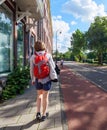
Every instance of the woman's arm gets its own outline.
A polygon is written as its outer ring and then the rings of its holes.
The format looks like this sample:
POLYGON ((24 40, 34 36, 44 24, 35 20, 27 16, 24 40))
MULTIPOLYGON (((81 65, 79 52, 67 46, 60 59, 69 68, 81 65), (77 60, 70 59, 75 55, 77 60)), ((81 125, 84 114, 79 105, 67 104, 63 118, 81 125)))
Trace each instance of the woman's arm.
POLYGON ((50 72, 50 76, 51 80, 53 80, 58 78, 55 70, 55 64, 51 55, 49 55, 49 60, 50 72))
POLYGON ((50 54, 49 61, 51 65, 51 67, 52 65, 54 69, 55 68, 55 64, 51 55, 50 54))

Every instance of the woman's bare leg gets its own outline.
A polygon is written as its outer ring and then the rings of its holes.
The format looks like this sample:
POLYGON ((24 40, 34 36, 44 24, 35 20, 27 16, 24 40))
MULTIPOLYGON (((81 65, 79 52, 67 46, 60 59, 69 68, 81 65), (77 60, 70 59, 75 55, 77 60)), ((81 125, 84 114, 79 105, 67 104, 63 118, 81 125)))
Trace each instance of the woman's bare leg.
POLYGON ((43 91, 43 113, 42 113, 44 117, 46 114, 46 113, 48 107, 48 101, 49 103, 48 99, 49 95, 49 91, 43 91))
POLYGON ((43 90, 37 90, 37 112, 40 112, 41 110, 41 106, 42 98, 43 90))

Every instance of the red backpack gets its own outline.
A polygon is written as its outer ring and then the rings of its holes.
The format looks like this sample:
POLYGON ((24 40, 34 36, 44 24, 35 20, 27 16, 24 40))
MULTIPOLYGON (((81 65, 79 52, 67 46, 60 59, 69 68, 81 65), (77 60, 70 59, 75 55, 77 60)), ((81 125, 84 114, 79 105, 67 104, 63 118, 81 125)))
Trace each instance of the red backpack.
POLYGON ((46 56, 47 53, 44 53, 44 55, 39 55, 36 53, 35 52, 36 57, 35 55, 34 64, 34 75, 37 79, 41 79, 46 77, 49 76, 50 68, 49 70, 48 58, 46 56))

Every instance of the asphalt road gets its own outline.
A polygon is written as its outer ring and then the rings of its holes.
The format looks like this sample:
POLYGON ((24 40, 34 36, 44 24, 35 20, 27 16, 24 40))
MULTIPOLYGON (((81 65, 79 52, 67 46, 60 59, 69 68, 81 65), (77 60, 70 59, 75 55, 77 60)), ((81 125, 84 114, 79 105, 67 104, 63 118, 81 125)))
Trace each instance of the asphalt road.
POLYGON ((102 89, 106 91, 107 91, 107 67, 96 67, 88 65, 83 63, 71 62, 65 62, 64 64, 70 67, 72 70, 73 71, 81 75, 95 84, 102 89))

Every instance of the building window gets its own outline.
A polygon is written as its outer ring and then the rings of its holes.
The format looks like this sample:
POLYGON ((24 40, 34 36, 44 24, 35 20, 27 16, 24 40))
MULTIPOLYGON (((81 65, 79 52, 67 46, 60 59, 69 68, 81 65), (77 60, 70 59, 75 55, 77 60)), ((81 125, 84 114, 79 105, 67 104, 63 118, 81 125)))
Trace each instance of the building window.
POLYGON ((31 35, 30 40, 30 55, 31 57, 34 53, 34 36, 31 35))
POLYGON ((13 15, 9 13, 8 10, 1 7, 0 8, 0 74, 3 73, 10 72, 12 69, 13 60, 11 59, 13 59, 12 54, 13 56, 13 30, 12 32, 13 28, 12 16, 13 15))
POLYGON ((17 43, 17 62, 18 60, 17 64, 21 66, 23 66, 24 58, 24 37, 23 24, 20 22, 17 27, 17 32, 18 36, 17 43))

